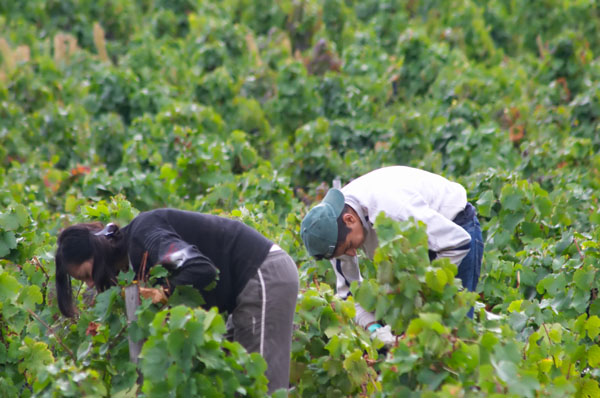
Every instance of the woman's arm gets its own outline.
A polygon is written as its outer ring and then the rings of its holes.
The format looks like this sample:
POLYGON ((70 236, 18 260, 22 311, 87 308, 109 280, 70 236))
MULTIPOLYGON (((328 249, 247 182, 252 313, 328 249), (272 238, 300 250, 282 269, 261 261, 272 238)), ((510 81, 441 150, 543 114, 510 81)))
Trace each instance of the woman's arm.
POLYGON ((171 286, 184 285, 191 285, 195 288, 201 291, 205 289, 209 285, 218 278, 218 270, 211 260, 196 250, 195 256, 186 260, 182 265, 174 270, 168 278, 168 280, 171 286))
MULTIPOLYGON (((175 285, 190 285, 199 290, 203 290, 207 286, 217 279, 219 271, 210 258, 206 256, 194 245, 183 240, 170 225, 149 225, 141 235, 134 240, 134 250, 130 250, 130 255, 134 252, 140 254, 144 251, 148 252, 148 269, 155 264, 159 264, 169 271, 168 281, 170 293, 175 285), (135 243, 141 243, 138 250, 135 246, 135 243)), ((143 269, 139 270, 143 273, 147 271, 143 269)), ((143 274, 137 276, 143 278, 143 274)))

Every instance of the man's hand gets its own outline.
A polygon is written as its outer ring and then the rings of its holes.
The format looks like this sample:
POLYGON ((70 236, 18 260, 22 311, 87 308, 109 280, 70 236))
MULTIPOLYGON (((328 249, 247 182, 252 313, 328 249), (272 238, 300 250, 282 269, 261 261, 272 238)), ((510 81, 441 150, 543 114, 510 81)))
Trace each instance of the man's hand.
POLYGON ((371 332, 371 339, 375 340, 376 339, 384 343, 386 348, 391 348, 395 346, 396 342, 396 336, 391 333, 391 328, 388 324, 387 326, 383 326, 378 328, 371 332))
POLYGON ((153 288, 139 287, 139 291, 141 296, 147 299, 150 298, 154 304, 161 303, 165 305, 168 299, 163 289, 161 288, 153 288))

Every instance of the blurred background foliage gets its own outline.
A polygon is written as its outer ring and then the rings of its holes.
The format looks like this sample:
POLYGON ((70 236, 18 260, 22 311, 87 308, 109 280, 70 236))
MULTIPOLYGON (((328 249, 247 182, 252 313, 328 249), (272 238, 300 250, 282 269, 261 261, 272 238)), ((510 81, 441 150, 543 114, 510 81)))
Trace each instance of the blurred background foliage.
MULTIPOLYGON (((287 250, 300 267, 301 285, 292 360, 294 396, 521 397, 556 396, 599 397, 600 366, 598 289, 600 160, 600 9, 595 1, 455 0, 220 0, 0 0, 0 374, 0 396, 185 396, 197 394, 264 396, 261 360, 219 338, 223 326, 207 312, 156 308, 145 302, 137 331, 125 332, 122 312, 119 294, 100 295, 90 310, 85 303, 85 288, 79 287, 80 317, 75 322, 59 318, 53 290, 53 256, 57 231, 74 222, 113 219, 125 225, 137 212, 167 206, 241 218, 287 250), (301 217, 338 177, 344 183, 371 169, 395 164, 424 168, 462 183, 480 214, 486 247, 478 298, 458 291, 447 264, 429 265, 419 261, 419 245, 411 249, 396 241, 419 242, 419 228, 383 226, 391 242, 372 263, 365 260, 367 280, 355 299, 376 310, 407 339, 385 355, 351 322, 353 306, 333 296, 334 277, 329 264, 315 262, 305 253, 298 234, 301 217), (175 359, 166 384, 136 383, 136 369, 127 363, 126 333, 147 339, 146 355, 183 356, 169 341, 195 331, 202 324, 204 336, 192 335, 198 349, 181 369, 175 359), (170 327, 156 321, 167 313, 188 319, 170 327), (406 291, 401 279, 407 270, 422 278, 406 291), (230 357, 203 346, 205 338, 229 352, 230 357), (476 308, 475 323, 461 316, 473 303, 476 308), (235 367, 234 362, 247 364, 250 374, 235 367), (209 390, 200 389, 209 380, 218 380, 209 390), (393 276, 386 261, 394 263, 398 274, 393 276), (402 296, 387 295, 390 289, 404 292, 402 296), (202 363, 201 351, 214 360, 202 363), (221 371, 207 371, 218 362, 221 371)), ((139 371, 152 379, 160 371, 144 362, 139 371)))

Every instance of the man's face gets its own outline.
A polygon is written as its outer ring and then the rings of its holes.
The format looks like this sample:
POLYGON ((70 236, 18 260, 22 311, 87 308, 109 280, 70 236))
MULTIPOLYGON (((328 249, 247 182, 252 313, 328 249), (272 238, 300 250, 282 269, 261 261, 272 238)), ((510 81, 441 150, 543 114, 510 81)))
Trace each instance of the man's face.
POLYGON ((350 212, 343 215, 342 219, 350 230, 345 241, 338 246, 334 252, 333 257, 338 257, 342 255, 355 256, 357 255, 357 250, 364 243, 365 237, 365 232, 361 222, 357 214, 352 209, 350 212))

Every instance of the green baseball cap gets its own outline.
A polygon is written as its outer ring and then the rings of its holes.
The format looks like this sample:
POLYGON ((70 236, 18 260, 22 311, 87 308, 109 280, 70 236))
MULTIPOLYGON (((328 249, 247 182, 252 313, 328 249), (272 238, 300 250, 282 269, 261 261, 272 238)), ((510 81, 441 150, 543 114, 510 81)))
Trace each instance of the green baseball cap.
POLYGON ((321 203, 311 209, 306 215, 302 221, 301 226, 301 236, 308 252, 312 256, 328 258, 332 256, 337 244, 338 232, 337 219, 344 209, 345 201, 343 193, 337 189, 330 189, 321 203))

